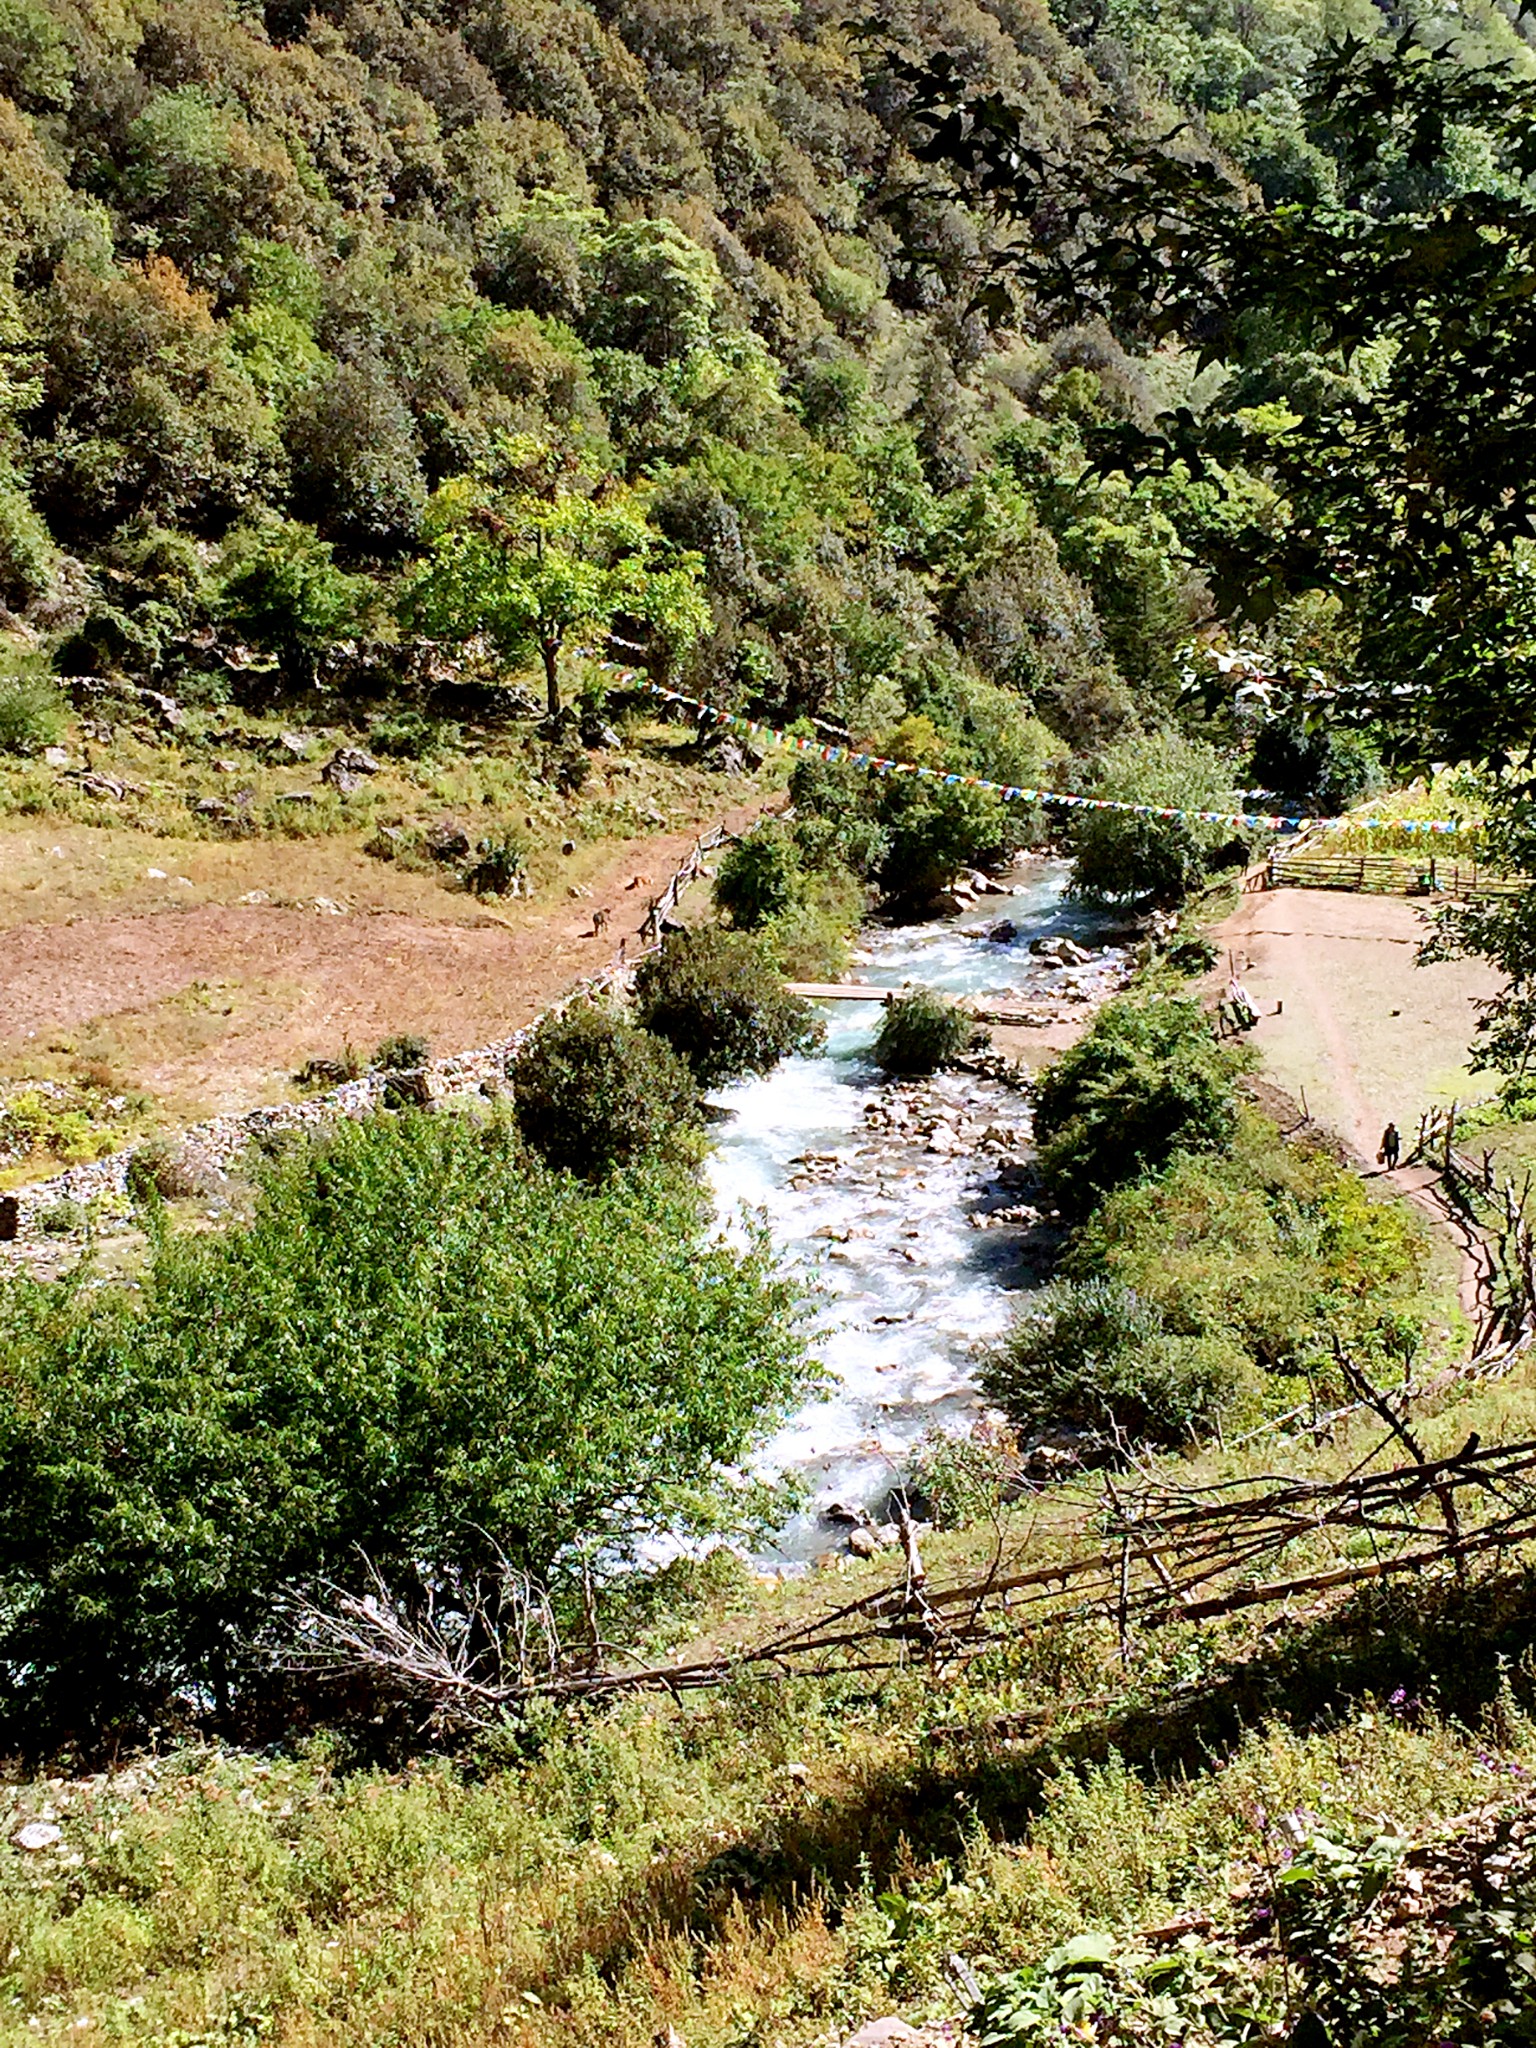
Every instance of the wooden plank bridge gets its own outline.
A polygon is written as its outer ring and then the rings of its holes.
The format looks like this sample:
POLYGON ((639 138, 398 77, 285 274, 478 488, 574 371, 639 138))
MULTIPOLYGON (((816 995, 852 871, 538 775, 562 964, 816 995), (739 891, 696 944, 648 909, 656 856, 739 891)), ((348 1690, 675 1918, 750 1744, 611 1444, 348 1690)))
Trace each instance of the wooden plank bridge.
MULTIPOLYGON (((1033 1003, 984 1001, 976 998, 959 998, 959 1002, 980 1023, 1031 1026, 1054 1020, 1061 1006, 1051 997, 1043 997, 1033 1003)), ((909 990, 854 982, 842 983, 791 982, 785 985, 788 993, 815 1001, 867 1002, 884 1004, 909 990)))

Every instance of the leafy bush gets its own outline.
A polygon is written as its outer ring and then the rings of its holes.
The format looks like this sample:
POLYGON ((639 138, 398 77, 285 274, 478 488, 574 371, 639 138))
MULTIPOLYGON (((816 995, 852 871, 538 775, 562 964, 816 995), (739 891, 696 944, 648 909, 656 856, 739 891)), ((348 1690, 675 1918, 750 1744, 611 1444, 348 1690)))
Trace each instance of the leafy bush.
POLYGON ((873 1050, 876 1062, 889 1076, 914 1076, 931 1074, 966 1050, 977 1030, 974 1021, 966 1009, 931 989, 918 988, 890 999, 885 1006, 873 1050))
POLYGON ((1035 1083, 1035 1128, 1044 1176, 1061 1207, 1068 1213, 1085 1214, 1107 1191, 1163 1166, 1176 1150, 1221 1151, 1230 1144, 1236 1128, 1235 1078, 1252 1056, 1217 1041, 1198 1002, 1188 998, 1142 999, 1126 996, 1104 1006, 1087 1035, 1045 1070, 1035 1083))
POLYGON ((362 1551, 418 1609, 445 1583, 492 1585, 498 1557, 560 1591, 594 1555, 613 1573, 643 1539, 731 1525, 740 1503, 718 1485, 806 1382, 794 1295, 758 1246, 739 1252, 710 1236, 704 1196, 673 1177, 629 1176, 596 1193, 540 1170, 506 1120, 408 1116, 350 1122, 266 1167, 253 1220, 216 1235, 169 1234, 153 1247, 141 1289, 9 1281, 0 1288, 0 1647, 8 1736, 34 1739, 147 1710, 186 1688, 237 1709, 276 1635, 282 1589, 329 1579, 357 1584, 362 1551))
POLYGON ((1376 751, 1366 735, 1320 725, 1310 726, 1286 718, 1268 722, 1256 736, 1249 771, 1259 787, 1272 791, 1277 797, 1332 815, 1343 811, 1372 789, 1380 787, 1383 779, 1376 751))
POLYGON ((138 1204, 190 1199, 210 1193, 220 1178, 207 1159, 192 1147, 171 1137, 151 1138, 135 1148, 127 1166, 126 1183, 129 1196, 138 1204))
MULTIPOLYGON (((1206 879, 1218 848, 1232 841, 1237 829, 1232 824, 1204 823, 1190 816, 1164 819, 1124 812, 1083 810, 1072 814, 1072 893, 1093 902, 1118 903, 1145 900, 1167 905, 1179 902, 1206 879)), ((1230 774, 1221 756, 1207 743, 1165 731, 1120 742, 1100 756, 1092 792, 1117 801, 1230 812, 1235 808, 1230 774)))
POLYGON ((89 1222, 89 1212, 83 1204, 62 1197, 45 1205, 36 1212, 34 1220, 39 1231, 47 1236, 69 1236, 85 1230, 89 1222))
POLYGON ((413 760, 427 760, 457 748, 461 740, 460 728, 452 721, 428 716, 416 711, 405 710, 375 721, 368 731, 367 746, 372 753, 389 758, 413 760))
POLYGON ((514 832, 507 832, 479 843, 479 857, 464 879, 466 888, 476 895, 507 895, 527 872, 526 846, 520 835, 514 832))
POLYGON ((0 751, 26 756, 35 755, 59 740, 64 730, 65 706, 57 686, 47 677, 24 670, 0 676, 0 751))
POLYGON ((793 835, 776 821, 768 821, 731 846, 720 861, 713 892, 715 905, 738 930, 756 930, 785 914, 795 904, 803 873, 793 835))
POLYGON ((1400 1204, 1375 1200, 1357 1177, 1320 1150, 1300 1150, 1284 1143, 1272 1124, 1252 1111, 1242 1111, 1230 1156, 1184 1153, 1152 1179, 1114 1191, 1075 1235, 1065 1263, 1069 1277, 1110 1279, 1155 1304, 1171 1330, 1183 1335, 1230 1337, 1264 1371, 1332 1381, 1338 1345, 1368 1367, 1377 1361, 1400 1370, 1422 1339, 1423 1234, 1416 1218, 1400 1204))
POLYGON ((1244 1361, 1235 1344, 1217 1337, 1184 1337, 1169 1332, 1159 1308, 1138 1293, 1111 1279, 1053 1282, 1021 1312, 1003 1344, 982 1364, 982 1389, 1021 1431, 1066 1424, 1100 1439, 1176 1446, 1208 1435, 1244 1385, 1244 1361))
POLYGON ((880 783, 879 816, 886 842, 877 877, 886 900, 899 910, 919 911, 964 869, 997 864, 1024 843, 1026 822, 989 793, 961 784, 905 776, 880 783))
POLYGON ((612 1007, 582 1001, 543 1018, 510 1063, 517 1122, 528 1142, 552 1168, 595 1180, 650 1157, 684 1157, 698 1118, 697 1092, 687 1067, 669 1045, 612 1007))
POLYGON ((759 935, 705 927, 667 936, 660 950, 642 961, 635 978, 636 1013, 645 1027, 665 1040, 687 1064, 700 1088, 709 1088, 751 1074, 767 1072, 789 1053, 808 1051, 820 1042, 824 1029, 805 1000, 789 995, 771 951, 759 935))
POLYGON ((402 1033, 388 1036, 379 1043, 372 1064, 377 1069, 388 1072, 408 1070, 423 1067, 431 1058, 430 1042, 420 1034, 402 1033))

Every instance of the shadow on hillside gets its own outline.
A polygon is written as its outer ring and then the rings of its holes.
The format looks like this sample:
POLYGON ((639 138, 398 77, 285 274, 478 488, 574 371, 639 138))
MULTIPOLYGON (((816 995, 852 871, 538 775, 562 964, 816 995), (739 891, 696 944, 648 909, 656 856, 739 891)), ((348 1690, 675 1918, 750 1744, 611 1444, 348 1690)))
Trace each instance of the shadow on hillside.
POLYGON ((782 1918, 816 1895, 835 1913, 838 1899, 856 1886, 899 1882, 915 1863, 957 1857, 977 1825, 1002 1840, 1021 1837, 1041 1805, 1045 1785, 1060 1772, 1118 1758, 1150 1779, 1217 1769, 1249 1730, 1278 1719, 1298 1731, 1324 1726, 1363 1700, 1405 1695, 1399 1711, 1436 1710, 1471 1727, 1481 1726, 1510 1693, 1526 1708, 1536 1699, 1536 1573, 1526 1572, 1457 1586, 1373 1588, 1314 1623, 1277 1628, 1255 1653, 1216 1670, 1200 1683, 1052 1735, 1020 1739, 1016 1728, 985 1723, 936 1738, 919 1761, 863 1780, 856 1796, 811 1807, 788 1805, 767 1826, 703 1863, 681 1856, 656 1869, 645 1901, 631 1898, 605 1928, 585 1927, 575 1938, 584 1955, 610 1966, 628 1949, 638 1927, 706 1938, 736 1916, 782 1918))

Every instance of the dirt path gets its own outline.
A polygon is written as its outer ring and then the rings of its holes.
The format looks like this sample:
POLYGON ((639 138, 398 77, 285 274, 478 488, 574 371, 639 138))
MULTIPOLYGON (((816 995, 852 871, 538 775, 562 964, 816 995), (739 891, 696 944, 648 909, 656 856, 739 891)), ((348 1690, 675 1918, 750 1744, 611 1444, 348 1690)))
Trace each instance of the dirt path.
MULTIPOLYGON (((1487 1082, 1474 1080, 1466 1064, 1479 1002, 1499 991, 1500 976, 1477 960, 1416 965, 1416 952, 1427 931, 1423 914, 1405 899, 1285 888, 1246 896, 1212 936, 1224 951, 1212 990, 1223 986, 1234 964, 1260 1017, 1249 1037, 1274 1081, 1315 1120, 1338 1134, 1362 1173, 1375 1179, 1381 1133, 1394 1120, 1410 1145, 1421 1112, 1432 1104, 1488 1092, 1487 1082)), ((1438 1177, 1430 1168, 1413 1165, 1390 1176, 1393 1190, 1421 1210, 1456 1246, 1461 1266, 1458 1291, 1465 1311, 1476 1321, 1485 1300, 1489 1253, 1440 1193, 1438 1177)))
POLYGON ((1501 979, 1486 963, 1474 960, 1418 966, 1414 956, 1427 931, 1422 912, 1405 899, 1293 888, 1245 896, 1233 914, 1211 934, 1224 953, 1216 981, 1224 984, 1232 958, 1261 1018, 1250 1037, 1277 1083, 1367 1159, 1374 1160, 1383 1128, 1390 1119, 1411 1138, 1421 1111, 1433 1103, 1490 1092, 1487 1082, 1474 1082, 1466 1064, 1479 1001, 1497 993, 1501 979))
MULTIPOLYGON (((386 1034, 420 1032, 440 1054, 493 1040, 526 1023, 574 982, 608 963, 623 937, 633 946, 648 903, 686 856, 696 837, 693 828, 626 843, 583 871, 591 896, 560 896, 478 912, 444 895, 443 917, 380 911, 337 912, 254 903, 204 903, 143 913, 94 914, 0 930, 0 1072, 34 1072, 85 1060, 104 1061, 126 1086, 152 1095, 182 1120, 248 1106, 287 1093, 288 1076, 309 1056, 335 1056, 348 1044, 367 1052, 386 1034), (593 911, 609 912, 607 932, 592 936, 593 911)), ((727 827, 739 831, 764 807, 761 799, 726 812, 727 827)))

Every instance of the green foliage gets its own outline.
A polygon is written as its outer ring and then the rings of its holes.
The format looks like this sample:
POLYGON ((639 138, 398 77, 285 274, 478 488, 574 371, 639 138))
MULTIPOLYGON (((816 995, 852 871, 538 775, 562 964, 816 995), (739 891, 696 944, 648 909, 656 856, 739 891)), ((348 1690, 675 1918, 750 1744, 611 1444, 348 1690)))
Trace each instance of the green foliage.
POLYGON ((1170 1329, 1158 1306, 1116 1280, 1058 1281, 1029 1300, 1001 1345, 982 1363, 982 1389, 1021 1431, 1067 1426, 1106 1446, 1146 1443, 1175 1447, 1205 1438, 1245 1389, 1245 1362, 1237 1345, 1222 1335, 1184 1336, 1170 1329))
POLYGON ((1411 1929, 1391 1974, 1381 1971, 1371 1912, 1416 1848, 1411 1836, 1391 1829, 1339 1839, 1319 1828, 1308 1829, 1273 1879, 1273 1910, 1286 1955, 1299 1977, 1297 2004, 1323 2039, 1369 2040, 1390 2048, 1440 2040, 1512 2045, 1529 2036, 1536 2000, 1536 1953, 1531 1920, 1536 1880, 1518 1825, 1504 1814, 1492 1824, 1493 1841, 1456 1844, 1468 1877, 1467 1892, 1444 1916, 1445 1932, 1438 1940, 1427 1928, 1411 1929))
POLYGON ((1339 1348, 1384 1380, 1399 1377, 1423 1340, 1423 1233, 1402 1205, 1374 1199, 1358 1177, 1323 1153, 1286 1146, 1266 1120, 1248 1110, 1239 1116, 1230 1151, 1178 1154, 1160 1174, 1112 1192, 1074 1235, 1064 1267, 1075 1280, 1100 1279, 1133 1289, 1160 1312, 1169 1330, 1189 1338, 1228 1338, 1263 1370, 1335 1386, 1339 1348))
POLYGON ((1338 815, 1382 783, 1381 771, 1368 738, 1359 733, 1275 718, 1261 727, 1251 755, 1250 772, 1258 786, 1323 816, 1338 815))
POLYGON ((521 834, 510 830, 479 843, 479 857, 466 875, 466 887, 476 895, 507 895, 527 870, 527 849, 521 834))
POLYGON ((374 1068, 387 1072, 409 1070, 424 1066, 432 1055, 429 1041, 419 1034, 402 1033, 390 1035, 380 1042, 374 1054, 372 1064, 374 1068))
POLYGON ((429 716, 415 710, 402 710, 374 722, 368 731, 367 746, 370 752, 390 758, 409 760, 427 760, 456 750, 461 740, 460 728, 453 721, 429 716))
POLYGON ((890 998, 885 1005, 873 1049, 875 1061, 889 1077, 929 1075, 967 1050, 976 1034, 975 1021, 964 1007, 929 989, 917 988, 890 998))
POLYGON ((793 834, 775 820, 759 824, 750 834, 732 843, 719 862, 713 892, 716 906, 738 930, 757 930, 782 916, 795 904, 803 879, 798 847, 793 834))
POLYGON ((155 1710, 177 1688, 205 1688, 219 1704, 238 1704, 283 1589, 328 1577, 358 1583, 360 1550, 422 1611, 434 1589, 469 1588, 505 1560, 556 1587, 599 1554, 610 1572, 648 1535, 696 1532, 722 1520, 717 1481, 805 1380, 791 1294, 756 1248, 738 1253, 707 1237, 703 1196, 671 1180, 622 1178, 597 1194, 541 1171, 506 1123, 413 1115, 347 1124, 266 1169, 254 1219, 217 1235, 157 1237, 140 1290, 8 1282, 0 1293, 0 1661, 7 1673, 8 1735, 25 1725, 32 1739, 155 1710))
POLYGON ((687 1065, 699 1087, 706 1089, 752 1074, 766 1073, 789 1053, 811 1051, 824 1033, 808 1002, 788 994, 772 950, 758 934, 705 927, 666 936, 659 951, 642 960, 635 977, 635 1012, 643 1025, 667 1042, 687 1065))
POLYGON ((1038 1964, 1005 1974, 990 1986, 972 2018, 980 2048, 1045 2048, 1092 2028, 1101 2038, 1170 2043, 1198 2040, 1204 2048, 1235 2048, 1271 2037, 1251 1980, 1227 1954, 1192 1937, 1164 1953, 1119 1940, 1106 1931, 1078 1934, 1047 1953, 1038 1964))
POLYGON ((493 503, 465 482, 441 492, 432 509, 433 558, 408 595, 408 614, 428 630, 457 640, 484 633, 507 659, 535 652, 544 665, 549 716, 558 718, 561 708, 559 658, 569 639, 578 633, 603 638, 621 611, 645 623, 660 653, 680 653, 701 633, 708 617, 700 591, 698 558, 670 555, 636 497, 619 489, 600 496, 562 489, 549 499, 527 495, 493 503))
POLYGON ((1110 1190, 1163 1167, 1176 1151, 1221 1152, 1230 1145, 1236 1129, 1235 1077, 1245 1065, 1245 1054, 1218 1042, 1198 1002, 1188 998, 1127 996, 1113 1000, 1099 1012, 1088 1034, 1044 1070, 1035 1087, 1035 1133, 1041 1149, 1041 1168, 1057 1202, 1069 1213, 1083 1215, 1110 1190))
POLYGON ((231 538, 220 565, 219 602, 225 619, 237 633, 289 660, 306 666, 334 640, 356 631, 370 593, 364 579, 344 571, 335 563, 333 546, 299 521, 268 519, 237 531, 231 538))
POLYGON ((988 792, 934 779, 906 776, 884 780, 875 813, 886 841, 877 876, 884 897, 900 909, 919 910, 965 869, 1000 863, 1022 843, 1023 829, 1018 812, 988 792))
MULTIPOLYGON (((1071 815, 1072 893, 1089 901, 1107 903, 1149 900, 1166 906, 1178 903, 1206 879, 1215 849, 1232 840, 1236 828, 1229 824, 1206 824, 1190 817, 1168 820, 1120 812, 1084 811, 1071 815)), ((1224 761, 1210 745, 1166 730, 1115 743, 1098 758, 1092 793, 1121 802, 1229 812, 1239 808, 1224 761)))
POLYGON ((48 677, 25 665, 0 672, 0 751, 23 756, 36 755, 63 736, 66 708, 57 686, 48 677))
POLYGON ((612 1008, 584 1000, 541 1019, 509 1063, 518 1126, 529 1144, 552 1168, 595 1180, 645 1160, 688 1157, 697 1125, 697 1092, 687 1067, 668 1044, 612 1008))

